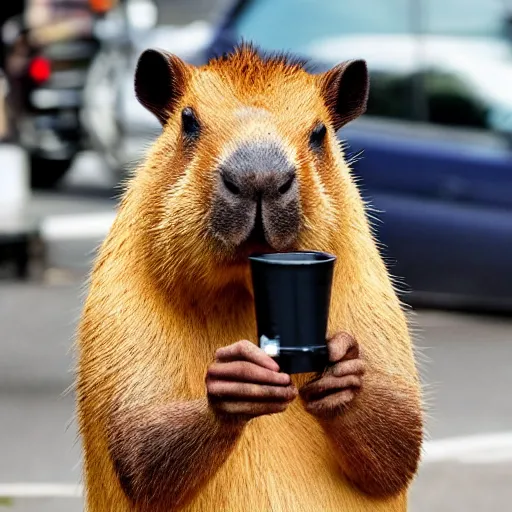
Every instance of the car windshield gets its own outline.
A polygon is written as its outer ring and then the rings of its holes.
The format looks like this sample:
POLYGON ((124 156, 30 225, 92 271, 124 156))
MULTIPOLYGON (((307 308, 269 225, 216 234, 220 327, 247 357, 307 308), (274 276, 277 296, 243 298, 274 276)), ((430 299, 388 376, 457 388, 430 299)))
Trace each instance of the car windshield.
POLYGON ((316 0, 253 0, 245 9, 236 22, 234 28, 237 35, 245 40, 254 42, 269 50, 286 50, 307 54, 308 47, 314 40, 339 36, 370 35, 407 35, 419 29, 424 33, 431 35, 461 37, 480 37, 499 38, 503 37, 503 20, 507 10, 508 0, 327 0, 320 2, 316 0))

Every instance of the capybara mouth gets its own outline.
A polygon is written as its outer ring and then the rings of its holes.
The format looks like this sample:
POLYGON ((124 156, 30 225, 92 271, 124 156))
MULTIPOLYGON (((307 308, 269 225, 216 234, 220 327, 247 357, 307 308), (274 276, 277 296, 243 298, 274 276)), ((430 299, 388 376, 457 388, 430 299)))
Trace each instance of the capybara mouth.
MULTIPOLYGON (((243 214, 245 221, 237 225, 244 225, 245 229, 236 229, 229 231, 225 230, 230 224, 228 215, 223 224, 224 230, 214 230, 214 237, 221 242, 223 247, 237 263, 247 260, 248 256, 255 253, 272 253, 295 249, 295 243, 298 237, 299 225, 297 221, 298 217, 292 207, 291 218, 278 208, 274 211, 269 204, 262 206, 261 200, 256 203, 255 208, 247 207, 243 214)), ((239 217, 243 216, 239 211, 239 217)))
POLYGON ((251 255, 257 253, 269 253, 280 252, 270 244, 265 235, 265 231, 262 223, 261 216, 255 218, 255 224, 247 237, 240 243, 231 247, 231 255, 234 262, 238 264, 242 263, 247 263, 247 258, 251 255))
POLYGON ((261 207, 261 199, 257 204, 256 214, 255 216, 254 225, 246 241, 250 244, 257 245, 268 245, 268 241, 265 234, 265 230, 263 225, 263 221, 261 207))
POLYGON ((270 253, 277 252, 266 239, 263 224, 261 220, 261 216, 256 216, 255 224, 247 239, 242 242, 236 250, 238 256, 245 259, 252 254, 257 253, 270 253))

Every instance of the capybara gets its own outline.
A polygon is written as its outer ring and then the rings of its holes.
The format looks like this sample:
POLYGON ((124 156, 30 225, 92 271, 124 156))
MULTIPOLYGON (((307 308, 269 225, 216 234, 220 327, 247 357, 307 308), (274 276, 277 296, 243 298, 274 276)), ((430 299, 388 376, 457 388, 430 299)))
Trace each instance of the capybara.
POLYGON ((365 112, 370 84, 365 60, 346 61, 327 71, 313 74, 301 60, 279 53, 268 54, 245 42, 232 52, 195 67, 160 49, 148 49, 139 56, 134 87, 139 101, 161 121, 162 132, 128 180, 115 221, 101 247, 93 270, 78 333, 77 399, 79 424, 84 453, 84 481, 88 512, 127 511, 281 512, 406 511, 408 489, 418 467, 423 434, 422 396, 406 318, 366 217, 366 209, 335 131, 365 112), (330 362, 321 374, 286 375, 256 344, 256 325, 248 256, 255 252, 281 252, 316 249, 336 255, 327 341, 330 362))

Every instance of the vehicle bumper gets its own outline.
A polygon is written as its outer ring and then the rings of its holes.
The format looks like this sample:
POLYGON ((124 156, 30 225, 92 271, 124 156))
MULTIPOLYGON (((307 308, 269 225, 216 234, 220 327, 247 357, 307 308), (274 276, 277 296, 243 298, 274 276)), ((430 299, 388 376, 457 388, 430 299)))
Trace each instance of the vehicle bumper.
POLYGON ((81 107, 83 99, 81 91, 78 89, 57 89, 40 87, 34 89, 30 92, 29 103, 32 109, 39 111, 77 109, 81 107))
POLYGON ((73 158, 81 146, 80 126, 76 112, 62 110, 62 111, 33 114, 21 119, 18 124, 20 143, 29 153, 35 156, 51 160, 68 160, 73 158))

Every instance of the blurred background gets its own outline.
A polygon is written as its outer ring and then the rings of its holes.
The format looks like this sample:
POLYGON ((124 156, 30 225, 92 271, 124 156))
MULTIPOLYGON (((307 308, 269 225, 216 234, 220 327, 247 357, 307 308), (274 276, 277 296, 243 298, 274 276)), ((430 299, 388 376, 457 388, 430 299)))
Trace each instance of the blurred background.
POLYGON ((503 0, 29 0, 1 0, 0 13, 0 509, 36 512, 75 512, 83 509, 80 484, 80 449, 74 418, 71 344, 84 295, 86 278, 97 248, 113 220, 122 181, 161 131, 157 121, 138 104, 133 93, 134 66, 142 49, 152 46, 162 47, 197 65, 232 48, 241 38, 254 41, 267 50, 288 50, 307 58, 318 72, 349 58, 366 58, 372 76, 368 113, 338 133, 360 183, 383 254, 409 308, 428 405, 427 440, 421 469, 410 496, 411 511, 506 511, 512 502, 512 373, 512 113, 512 0, 503 0))

